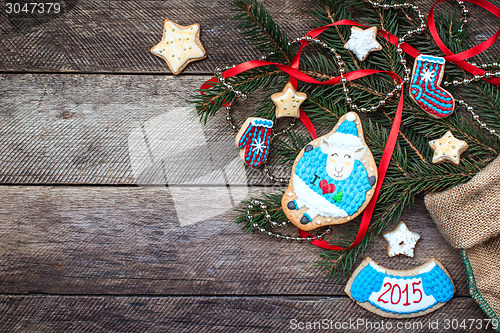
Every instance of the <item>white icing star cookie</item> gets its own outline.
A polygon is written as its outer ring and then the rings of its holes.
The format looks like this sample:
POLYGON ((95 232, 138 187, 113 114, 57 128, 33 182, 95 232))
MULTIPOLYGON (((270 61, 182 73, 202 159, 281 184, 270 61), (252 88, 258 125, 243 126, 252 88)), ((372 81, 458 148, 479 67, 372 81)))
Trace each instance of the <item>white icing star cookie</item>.
POLYGON ((301 92, 297 92, 292 85, 289 81, 282 91, 271 95, 271 98, 276 106, 276 118, 289 117, 300 118, 300 106, 307 98, 307 94, 301 92))
POLYGON ((388 256, 393 257, 397 255, 401 254, 414 258, 414 249, 418 240, 420 239, 420 234, 410 231, 404 222, 400 222, 395 229, 389 232, 384 233, 383 236, 388 243, 388 256))
POLYGON ((360 61, 364 61, 367 57, 370 52, 375 51, 382 50, 382 46, 377 42, 376 38, 378 29, 374 27, 364 30, 360 28, 352 26, 351 30, 351 34, 350 38, 344 46, 347 49, 353 52, 357 57, 360 61))
POLYGON ((462 140, 456 139, 450 131, 447 131, 444 136, 438 139, 430 141, 429 144, 434 152, 432 163, 435 164, 446 162, 449 162, 458 166, 460 162, 460 155, 468 148, 468 144, 462 140))
POLYGON ((177 75, 191 62, 202 59, 206 57, 206 53, 200 41, 200 26, 198 23, 187 26, 181 26, 169 20, 165 20, 164 24, 163 35, 161 41, 151 49, 152 53, 164 59, 169 67, 173 74, 177 75))

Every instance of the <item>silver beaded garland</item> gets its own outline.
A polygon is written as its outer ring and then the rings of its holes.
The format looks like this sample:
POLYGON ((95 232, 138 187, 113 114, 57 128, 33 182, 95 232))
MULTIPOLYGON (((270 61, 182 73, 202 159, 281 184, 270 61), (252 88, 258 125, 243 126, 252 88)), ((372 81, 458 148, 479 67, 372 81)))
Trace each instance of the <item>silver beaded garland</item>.
POLYGON ((496 130, 491 128, 485 123, 480 119, 479 115, 474 112, 474 107, 469 105, 468 104, 468 103, 461 99, 459 100, 455 100, 458 105, 464 106, 467 111, 471 114, 474 120, 479 124, 481 128, 488 130, 489 133, 495 136, 500 139, 500 134, 497 133, 496 130))
POLYGON ((313 237, 309 236, 305 237, 295 237, 288 235, 283 235, 279 233, 267 230, 259 225, 259 223, 253 221, 254 216, 251 214, 251 210, 254 210, 254 207, 260 207, 259 213, 263 213, 266 220, 270 222, 272 228, 279 227, 277 226, 286 227, 292 222, 286 221, 279 223, 275 221, 271 221, 271 216, 267 210, 267 207, 264 202, 260 201, 261 200, 252 199, 250 203, 247 206, 247 219, 253 229, 258 231, 263 234, 266 234, 267 236, 276 238, 278 240, 284 240, 289 241, 294 240, 298 242, 306 241, 310 242, 315 239, 318 240, 322 239, 323 237, 331 232, 331 228, 329 227, 321 233, 313 237))
MULTIPOLYGON (((312 42, 328 49, 334 56, 337 61, 338 69, 341 77, 342 91, 350 108, 360 112, 374 112, 380 107, 385 105, 387 100, 393 97, 397 91, 402 90, 402 85, 398 84, 393 90, 387 93, 385 98, 381 100, 373 106, 369 107, 359 107, 352 103, 352 99, 349 95, 348 80, 343 76, 346 71, 344 67, 345 65, 340 54, 326 43, 318 39, 307 36, 297 38, 291 43, 299 43, 303 41, 312 42)), ((383 4, 370 0, 366 0, 375 8, 393 9, 407 8, 411 8, 416 12, 420 22, 420 27, 408 31, 397 40, 399 44, 405 43, 405 39, 414 35, 422 33, 426 27, 425 18, 418 6, 409 3, 397 4, 383 4)), ((442 86, 448 86, 452 84, 456 86, 463 84, 466 85, 474 81, 480 80, 484 78, 500 77, 500 71, 491 71, 491 68, 499 68, 499 63, 494 63, 490 64, 482 64, 480 67, 485 70, 490 70, 481 75, 475 75, 472 79, 466 78, 462 80, 444 81, 442 86)), ((248 95, 240 90, 236 90, 232 84, 226 81, 221 72, 235 66, 227 66, 224 68, 215 68, 215 76, 219 82, 228 90, 234 93, 237 98, 244 101, 248 100, 248 95)), ((404 67, 404 74, 403 83, 410 83, 410 79, 411 69, 407 67, 402 48, 398 45, 396 52, 400 57, 400 62, 404 67)), ((472 113, 474 119, 479 123, 482 128, 486 128, 490 133, 495 135, 500 138, 499 134, 493 129, 488 128, 487 125, 480 121, 478 116, 474 113, 473 108, 465 104, 468 111, 472 113)), ((267 164, 263 170, 268 180, 283 184, 289 183, 287 179, 276 177, 270 174, 267 164)), ((225 107, 226 111, 226 119, 232 129, 237 132, 238 128, 232 121, 231 114, 233 103, 225 107)), ((462 31, 463 26, 467 21, 468 10, 466 9, 463 1, 457 1, 459 6, 461 6, 464 18, 459 31, 462 31)), ((295 125, 295 118, 286 129, 273 134, 272 139, 292 129, 295 125)), ((268 56, 263 56, 262 59, 265 60, 275 52, 271 52, 268 56)), ((466 103, 459 99, 458 103, 461 102, 466 103)), ((477 64, 471 63, 475 66, 477 64)))
MULTIPOLYGON (((375 1, 371 0, 364 0, 371 4, 375 8, 391 9, 392 8, 396 9, 405 8, 412 8, 417 14, 417 16, 420 20, 420 27, 408 31, 402 36, 398 40, 398 44, 404 44, 407 37, 411 37, 415 34, 420 34, 424 31, 427 26, 425 22, 425 15, 423 14, 418 6, 409 3, 397 4, 381 4, 375 1)), ((463 19, 458 32, 462 32, 464 26, 467 22, 467 16, 469 12, 466 8, 463 1, 457 1, 459 6, 462 7, 463 19)), ((410 82, 408 80, 404 82, 410 82)))

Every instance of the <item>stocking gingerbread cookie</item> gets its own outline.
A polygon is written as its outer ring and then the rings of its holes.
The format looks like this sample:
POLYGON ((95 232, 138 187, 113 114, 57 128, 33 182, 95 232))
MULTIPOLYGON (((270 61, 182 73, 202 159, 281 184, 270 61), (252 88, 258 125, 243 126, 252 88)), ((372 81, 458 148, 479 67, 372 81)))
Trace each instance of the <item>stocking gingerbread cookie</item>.
POLYGON ((410 95, 415 102, 425 111, 430 115, 436 118, 443 118, 448 116, 453 112, 455 105, 453 96, 447 91, 440 87, 443 78, 445 66, 445 59, 441 57, 437 57, 425 55, 418 55, 415 61, 410 89, 410 95))
POLYGON ((293 166, 289 185, 282 199, 282 207, 287 218, 299 228, 306 231, 314 229, 322 226, 345 223, 354 218, 362 212, 372 198, 377 180, 377 166, 371 153, 365 142, 361 123, 357 113, 350 112, 342 117, 331 132, 310 142, 298 155, 293 166))

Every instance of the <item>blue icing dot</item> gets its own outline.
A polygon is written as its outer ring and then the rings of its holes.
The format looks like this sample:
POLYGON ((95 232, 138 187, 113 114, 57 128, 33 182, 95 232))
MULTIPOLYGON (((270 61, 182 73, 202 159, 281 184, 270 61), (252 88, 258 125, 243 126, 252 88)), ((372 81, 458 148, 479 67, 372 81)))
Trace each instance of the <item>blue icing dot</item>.
POLYGON ((428 273, 421 274, 423 288, 426 295, 432 295, 438 302, 443 303, 449 301, 452 297, 454 293, 454 287, 452 282, 446 273, 437 265, 428 273))
POLYGON ((322 152, 320 146, 308 152, 305 152, 295 168, 295 173, 315 192, 326 199, 331 203, 344 210, 349 215, 353 215, 363 204, 366 198, 366 193, 371 187, 369 183, 367 171, 361 162, 357 160, 354 163, 354 167, 352 173, 347 179, 339 181, 332 179, 326 172, 327 155, 322 152), (335 184, 335 191, 324 195, 319 185, 321 180, 325 180, 330 184, 335 184), (336 202, 333 197, 341 190, 343 195, 340 203, 336 202), (315 181, 316 175, 319 177, 315 181))
POLYGON ((385 275, 382 273, 374 269, 371 265, 367 265, 359 272, 351 286, 351 295, 356 301, 360 302, 364 302, 368 301, 372 293, 380 291, 385 275))

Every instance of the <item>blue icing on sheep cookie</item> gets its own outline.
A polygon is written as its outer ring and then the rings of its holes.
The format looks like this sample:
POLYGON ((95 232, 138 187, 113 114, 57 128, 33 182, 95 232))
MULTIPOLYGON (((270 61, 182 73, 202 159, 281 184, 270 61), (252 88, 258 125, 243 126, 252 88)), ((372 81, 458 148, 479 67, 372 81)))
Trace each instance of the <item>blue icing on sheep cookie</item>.
POLYGON ((349 215, 356 213, 363 204, 366 198, 366 193, 371 187, 366 169, 360 161, 356 160, 354 163, 354 167, 352 172, 348 178, 340 181, 332 179, 326 172, 327 154, 323 153, 320 147, 316 147, 308 152, 304 152, 303 156, 297 164, 295 170, 295 174, 299 176, 314 192, 328 200, 331 203, 342 209, 349 215), (335 184, 335 192, 323 194, 320 184, 321 180, 325 180, 330 184, 335 184), (337 193, 342 191, 342 195, 340 203, 334 199, 338 199, 337 193))

